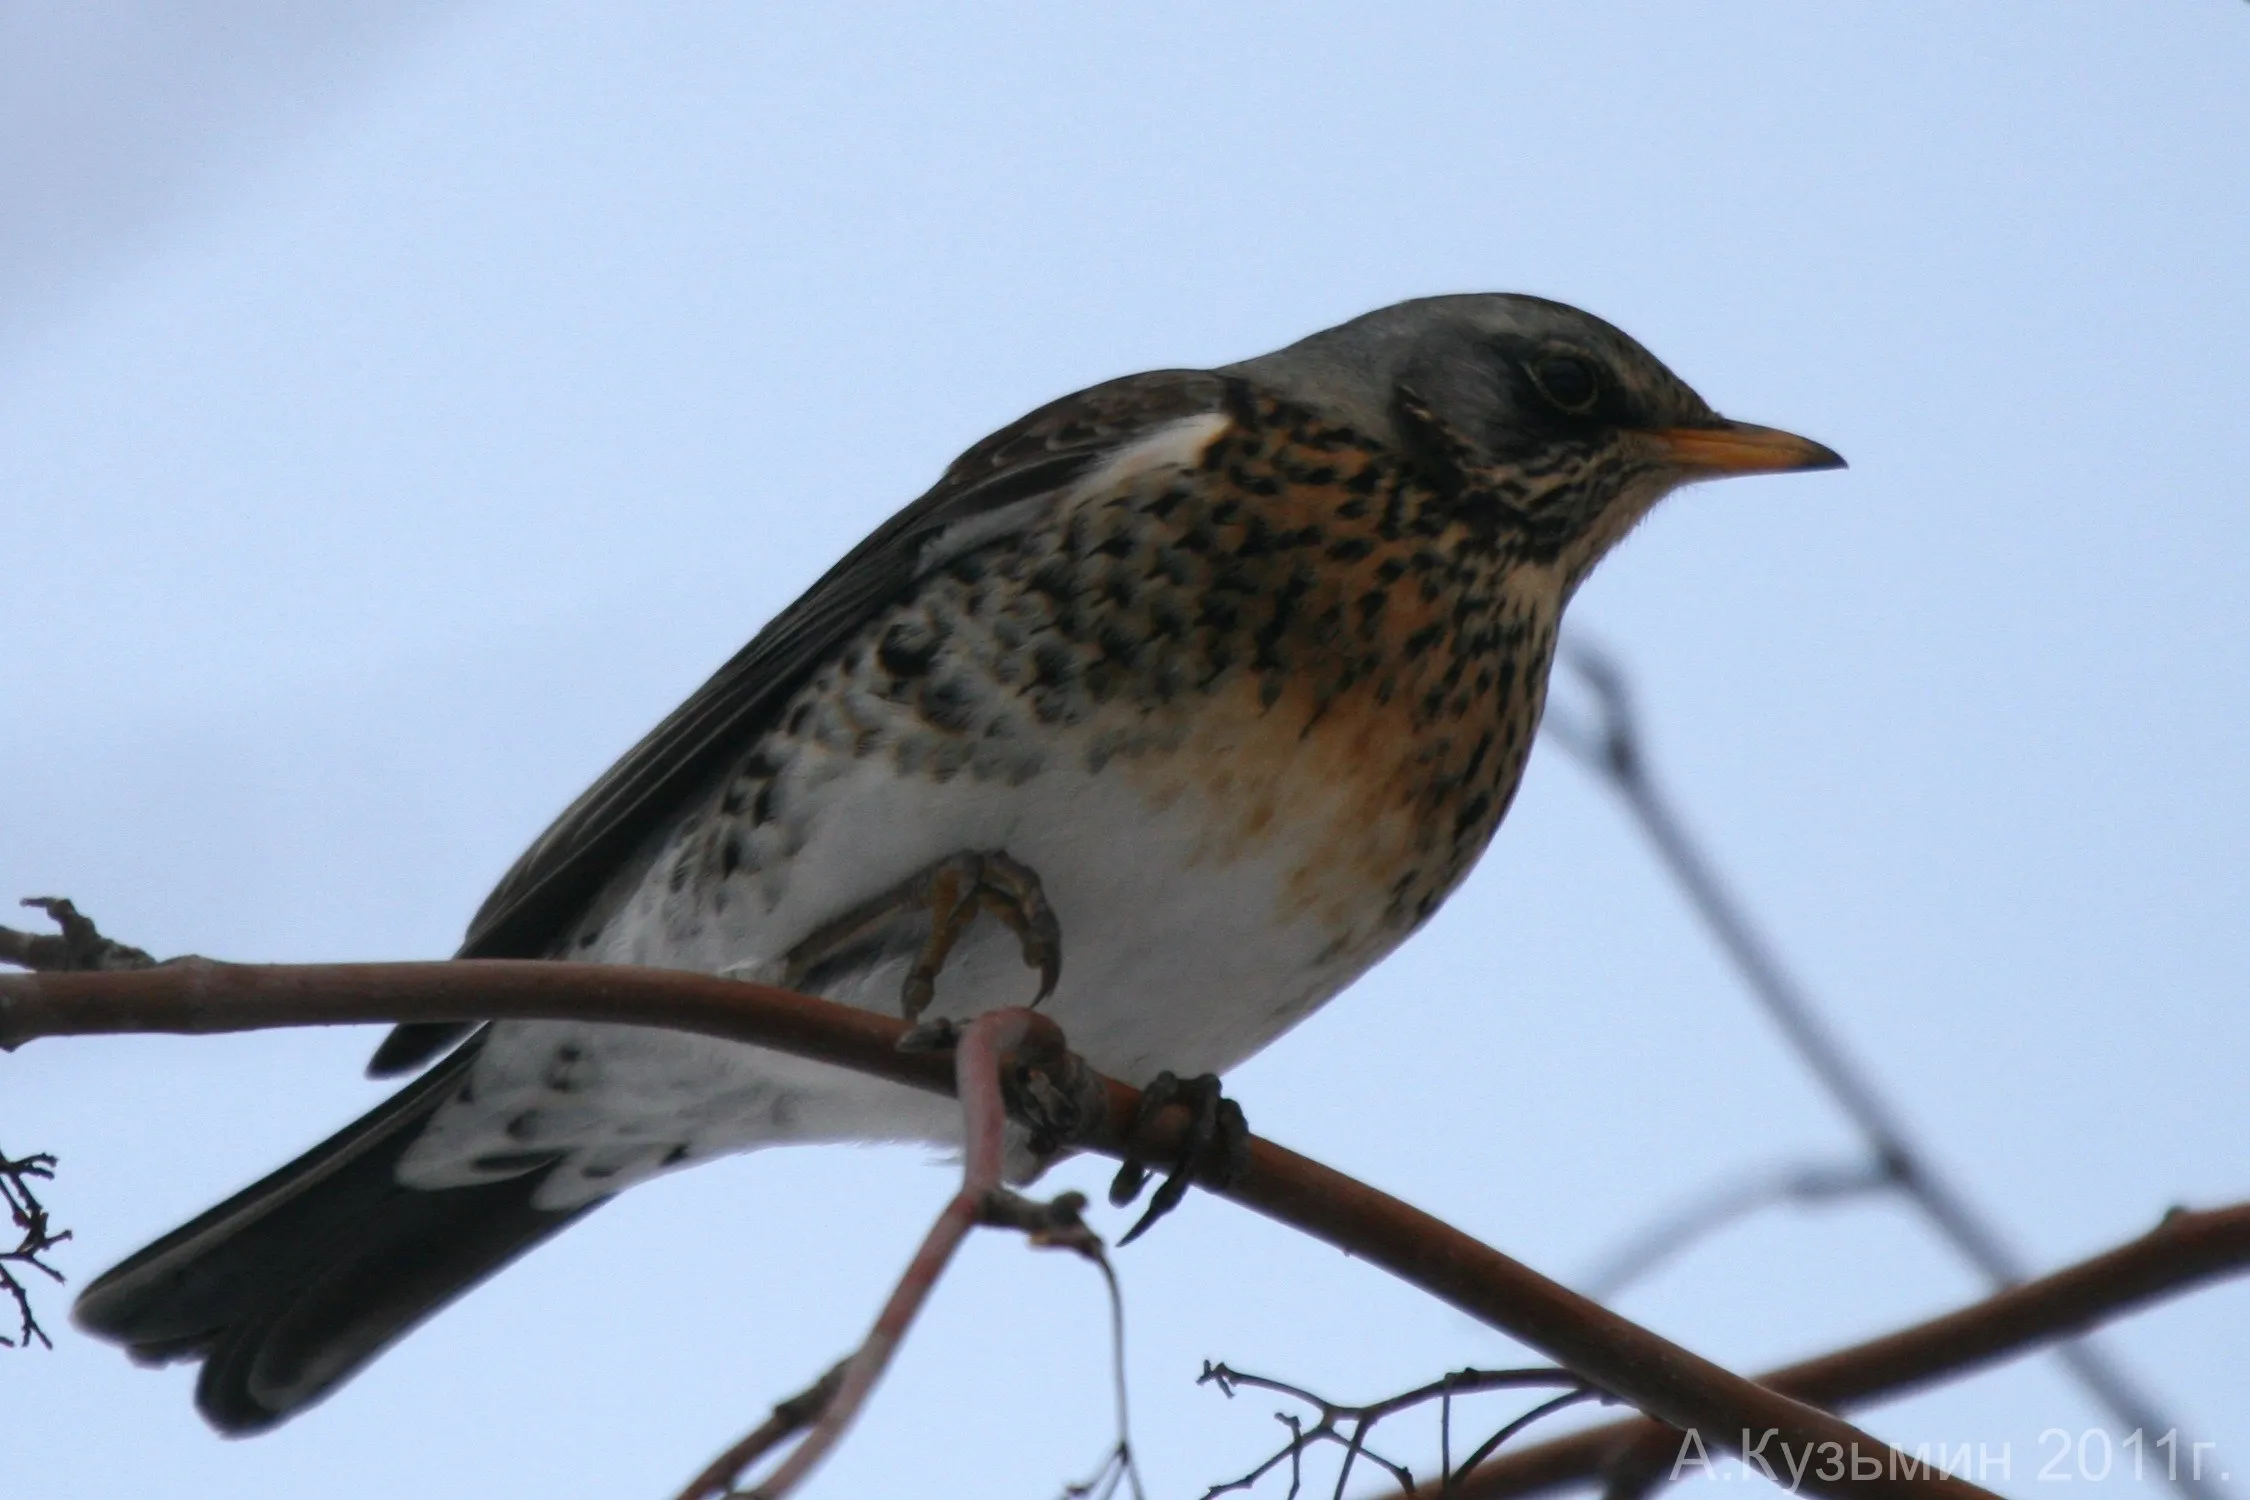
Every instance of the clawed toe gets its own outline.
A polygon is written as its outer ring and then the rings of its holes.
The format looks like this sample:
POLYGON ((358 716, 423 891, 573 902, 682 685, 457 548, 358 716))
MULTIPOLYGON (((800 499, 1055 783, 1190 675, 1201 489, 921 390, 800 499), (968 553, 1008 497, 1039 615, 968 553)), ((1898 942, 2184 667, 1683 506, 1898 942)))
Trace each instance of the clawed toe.
POLYGON ((936 980, 980 912, 990 913, 1016 935, 1025 965, 1039 972, 1041 986, 1031 1003, 1036 1006, 1053 992, 1060 978, 1062 955, 1060 923, 1034 870, 1002 851, 964 851, 947 857, 882 894, 823 924, 788 952, 781 963, 779 982, 801 988, 835 966, 895 954, 910 943, 914 954, 900 992, 901 1011, 908 1022, 918 1022, 935 997, 936 980), (926 934, 919 926, 926 913, 926 934))
MULTIPOLYGON (((1158 1074, 1142 1092, 1134 1129, 1173 1104, 1183 1104, 1192 1112, 1188 1133, 1169 1174, 1151 1197, 1147 1210, 1118 1244, 1129 1244, 1177 1206, 1193 1182, 1223 1187, 1237 1180, 1248 1164, 1249 1132, 1245 1115, 1238 1103, 1224 1095, 1216 1075, 1204 1074, 1184 1081, 1169 1071, 1158 1074)), ((1113 1178, 1109 1195, 1112 1203, 1121 1207, 1137 1197, 1150 1175, 1148 1163, 1129 1156, 1113 1178)))
POLYGON ((1058 919, 1035 872, 1002 851, 983 853, 976 895, 980 905, 1010 928, 1017 936, 1025 965, 1039 971, 1042 985, 1031 1004, 1037 1005, 1051 994, 1059 981, 1062 958, 1061 934, 1058 919))
POLYGON ((1049 996, 1060 977, 1061 937, 1058 922, 1035 872, 1000 850, 960 853, 938 863, 926 878, 924 899, 931 912, 931 933, 913 962, 902 988, 901 1005, 907 1019, 916 1021, 934 998, 936 978, 979 911, 990 912, 1017 935, 1025 965, 1039 971, 1042 986, 1032 1002, 1035 1006, 1049 996))

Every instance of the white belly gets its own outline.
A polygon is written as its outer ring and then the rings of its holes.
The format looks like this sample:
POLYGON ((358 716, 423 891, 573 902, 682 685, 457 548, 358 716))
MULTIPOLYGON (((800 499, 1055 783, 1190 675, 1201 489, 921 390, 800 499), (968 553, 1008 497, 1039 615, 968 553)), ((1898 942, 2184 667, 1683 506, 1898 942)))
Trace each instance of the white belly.
MULTIPOLYGON (((1166 1069, 1183 1076, 1222 1072, 1259 1049, 1347 983, 1389 945, 1366 926, 1340 931, 1332 913, 1302 899, 1302 873, 1344 809, 1295 806, 1258 840, 1239 837, 1238 797, 1276 794, 1156 779, 1114 766, 1096 773, 1080 755, 1054 761, 1021 781, 960 775, 942 783, 898 772, 886 757, 799 766, 817 812, 772 831, 773 846, 717 901, 693 888, 672 892, 661 856, 583 958, 769 977, 776 960, 823 922, 962 850, 1003 850, 1036 872, 1061 925, 1063 962, 1057 989, 1042 1006, 1095 1068, 1137 1084, 1166 1069)), ((765 1144, 799 1141, 956 1139, 953 1102, 738 1043, 629 1027, 503 1022, 486 1041, 467 1098, 449 1102, 401 1163, 401 1180, 418 1188, 460 1185, 510 1173, 541 1153, 563 1156, 538 1193, 542 1207, 563 1207, 606 1194, 673 1164, 765 1144)), ((1023 964, 1013 933, 983 916, 940 974, 932 1014, 957 1017, 1033 999, 1038 976, 1023 964)), ((895 1013, 906 962, 900 958, 824 986, 831 999, 895 1013)), ((1293 795, 1318 802, 1321 789, 1306 785, 1293 795)))

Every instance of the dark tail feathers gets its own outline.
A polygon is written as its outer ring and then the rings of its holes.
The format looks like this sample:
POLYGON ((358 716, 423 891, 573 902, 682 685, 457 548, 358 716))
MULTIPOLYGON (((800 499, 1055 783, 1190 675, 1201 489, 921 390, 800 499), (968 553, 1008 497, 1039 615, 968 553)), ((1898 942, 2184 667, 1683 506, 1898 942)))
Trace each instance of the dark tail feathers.
POLYGON ((405 1332, 499 1267, 585 1212, 538 1210, 529 1200, 544 1172, 458 1189, 414 1191, 396 1183, 395 1165, 419 1128, 462 1080, 478 1049, 473 1041, 440 1066, 297 1160, 139 1252, 89 1285, 73 1309, 81 1327, 119 1343, 143 1363, 203 1360, 196 1398, 201 1413, 224 1434, 245 1435, 269 1428, 316 1402, 405 1332))

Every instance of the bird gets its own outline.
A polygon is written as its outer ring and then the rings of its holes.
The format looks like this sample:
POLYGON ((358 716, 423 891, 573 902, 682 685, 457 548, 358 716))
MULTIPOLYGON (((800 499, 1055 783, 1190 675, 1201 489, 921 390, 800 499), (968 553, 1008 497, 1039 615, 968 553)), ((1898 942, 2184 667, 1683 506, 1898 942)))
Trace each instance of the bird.
MULTIPOLYGON (((735 975, 927 1021, 1039 1003, 1095 1069, 1211 1102, 1212 1082, 1338 993, 1431 918, 1490 842, 1516 792, 1535 738, 1564 607, 1592 570, 1669 492, 1690 480, 1842 467, 1832 449, 1781 430, 1727 420, 1623 331, 1570 305, 1523 294, 1471 293, 1401 301, 1235 365, 1129 374, 1055 400, 982 440, 828 571, 558 817, 499 883, 472 921, 457 956, 592 960, 735 975)), ((730 1152, 793 1143, 959 1140, 951 1101, 745 1044, 624 1025, 512 1021, 396 1027, 369 1072, 418 1075, 356 1123, 108 1271, 82 1293, 74 1317, 144 1362, 201 1361, 196 1406, 222 1434, 264 1431, 322 1399, 400 1336, 489 1274, 637 1182, 730 1152)))

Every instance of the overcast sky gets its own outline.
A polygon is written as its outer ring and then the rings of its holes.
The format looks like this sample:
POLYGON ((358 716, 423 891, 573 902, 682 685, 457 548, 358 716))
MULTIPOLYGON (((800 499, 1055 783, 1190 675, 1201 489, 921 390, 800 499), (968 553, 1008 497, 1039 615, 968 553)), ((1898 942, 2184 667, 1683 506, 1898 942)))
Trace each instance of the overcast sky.
MULTIPOLYGON (((2250 8, 2234 0, 2000 3, 1006 7, 458 4, 302 8, 200 3, 0 5, 0 647, 0 895, 61 892, 150 949, 293 960, 443 956, 497 874, 552 814, 843 550, 983 433, 1044 399, 1122 371, 1235 360, 1399 297, 1468 289, 1530 290, 1584 305, 1632 331, 1724 411, 1833 443, 1851 471, 1694 489, 1670 502, 1583 591, 1573 621, 1634 671, 1662 774, 1804 976, 1947 1163, 2042 1266, 2137 1233, 2170 1205, 2250 1198, 2250 799, 2250 422, 2250 8)), ((636 1191, 445 1312, 319 1410, 266 1438, 222 1443, 192 1413, 189 1371, 145 1372, 64 1325, 65 1293, 41 1287, 55 1353, 0 1353, 0 1489, 44 1496, 660 1496, 855 1340, 953 1176, 914 1150, 820 1150, 737 1159, 636 1191)), ((1777 1043, 1604 793, 1550 745, 1477 875, 1405 951, 1229 1080, 1258 1130, 1389 1188, 1565 1280, 1697 1190, 1785 1162, 1848 1157, 1849 1129, 1777 1043)), ((1156 1495, 1194 1497, 1271 1447, 1273 1402, 1194 1388, 1205 1356, 1363 1399, 1520 1350, 1383 1276, 1202 1197, 1124 1254, 1138 1438, 1156 1495)), ((0 1059, 0 1147, 53 1150, 74 1285, 367 1108, 367 1032, 46 1043, 0 1059)), ((1108 1443, 1102 1294, 1085 1269, 996 1236, 973 1245, 816 1495, 1052 1496, 1108 1443)), ((1955 1305, 1978 1283, 1902 1209, 1773 1210, 1627 1291, 1622 1311, 1751 1370, 1955 1305)), ((2122 1323, 2105 1344, 2250 1496, 2250 1287, 2230 1285, 2122 1323)), ((2015 1494, 2103 1419, 2048 1360, 1864 1414, 1894 1443, 2006 1446, 2015 1494)))

